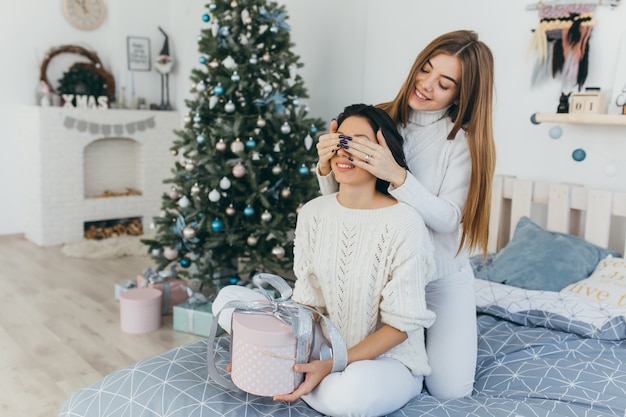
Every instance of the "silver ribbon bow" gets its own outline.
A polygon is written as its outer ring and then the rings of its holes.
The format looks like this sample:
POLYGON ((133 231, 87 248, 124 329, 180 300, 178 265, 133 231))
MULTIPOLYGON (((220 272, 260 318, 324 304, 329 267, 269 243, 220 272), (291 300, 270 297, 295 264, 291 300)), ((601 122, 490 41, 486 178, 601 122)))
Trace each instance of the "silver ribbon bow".
POLYGON ((144 270, 143 275, 145 279, 141 287, 147 287, 149 283, 152 284, 163 283, 162 298, 162 313, 167 314, 169 310, 170 298, 170 285, 167 278, 175 278, 178 276, 176 271, 176 267, 174 264, 169 271, 161 271, 157 272, 152 268, 148 268, 144 270))
MULTIPOLYGON (((344 370, 347 365, 347 349, 344 341, 339 331, 329 319, 314 309, 300 304, 290 299, 293 291, 284 279, 274 274, 261 273, 253 276, 253 282, 260 290, 268 302, 253 302, 232 301, 225 304, 221 311, 232 308, 236 311, 249 314, 264 314, 276 317, 291 327, 296 340, 296 357, 295 363, 309 363, 314 334, 313 326, 314 320, 313 315, 317 314, 325 323, 330 340, 333 363, 332 372, 339 372, 344 370), (265 284, 269 284, 279 292, 280 297, 274 299, 264 287, 265 284)), ((209 375, 215 381, 227 389, 238 389, 234 384, 219 373, 215 364, 215 354, 214 350, 219 314, 219 312, 214 318, 208 340, 207 358, 209 375)), ((302 382, 304 375, 295 371, 294 375, 296 388, 302 382)))

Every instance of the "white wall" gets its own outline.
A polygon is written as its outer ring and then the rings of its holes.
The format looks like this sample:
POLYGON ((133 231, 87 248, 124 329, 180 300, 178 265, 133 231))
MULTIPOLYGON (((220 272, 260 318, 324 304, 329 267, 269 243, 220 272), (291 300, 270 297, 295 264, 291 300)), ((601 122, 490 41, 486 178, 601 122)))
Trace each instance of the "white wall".
MULTIPOLYGON (((572 182, 607 188, 626 189, 626 127, 562 125, 563 137, 551 140, 548 133, 553 124, 532 125, 529 117, 535 112, 555 112, 558 102, 560 82, 554 81, 531 89, 530 77, 534 63, 527 55, 527 48, 538 21, 537 12, 525 10, 530 1, 514 0, 503 2, 495 0, 428 2, 409 0, 318 0, 314 1, 282 0, 289 12, 295 49, 306 66, 301 70, 311 97, 308 102, 312 115, 328 120, 348 104, 355 102, 375 103, 391 99, 401 85, 416 54, 434 37, 446 31, 462 28, 476 30, 493 51, 496 62, 496 97, 495 127, 498 155, 497 173, 530 178, 572 182), (574 162, 570 153, 579 146, 587 150, 587 160, 574 162), (604 169, 611 164, 617 169, 616 176, 607 176, 604 169)), ((189 73, 198 64, 197 37, 203 25, 201 19, 205 3, 192 0, 105 0, 109 13, 103 25, 92 33, 75 30, 63 18, 60 1, 26 0, 0 3, 0 30, 3 60, 0 73, 0 234, 21 233, 24 229, 21 169, 28 169, 28 155, 22 155, 16 113, 16 105, 33 104, 41 60, 49 48, 65 44, 80 44, 96 51, 106 67, 130 90, 130 77, 126 67, 126 36, 150 37, 153 59, 160 50, 164 39, 156 27, 161 25, 170 37, 170 51, 176 62, 170 85, 170 99, 178 110, 184 111, 184 99, 189 97, 189 73)), ((611 97, 619 48, 619 34, 625 31, 626 5, 614 9, 599 7, 596 13, 596 24, 590 43, 590 69, 586 85, 599 87, 611 97)), ((160 77, 153 71, 135 74, 136 92, 151 102, 160 102, 160 77)), ((50 68, 49 77, 53 84, 73 61, 70 56, 66 60, 59 57, 50 68)))

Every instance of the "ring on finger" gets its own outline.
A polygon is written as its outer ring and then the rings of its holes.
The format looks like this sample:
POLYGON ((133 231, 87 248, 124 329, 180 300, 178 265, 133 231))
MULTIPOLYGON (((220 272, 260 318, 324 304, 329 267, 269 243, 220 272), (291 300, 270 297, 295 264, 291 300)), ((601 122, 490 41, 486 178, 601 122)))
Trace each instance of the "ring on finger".
POLYGON ((371 155, 367 154, 366 153, 364 160, 364 162, 369 163, 370 159, 371 159, 371 155))

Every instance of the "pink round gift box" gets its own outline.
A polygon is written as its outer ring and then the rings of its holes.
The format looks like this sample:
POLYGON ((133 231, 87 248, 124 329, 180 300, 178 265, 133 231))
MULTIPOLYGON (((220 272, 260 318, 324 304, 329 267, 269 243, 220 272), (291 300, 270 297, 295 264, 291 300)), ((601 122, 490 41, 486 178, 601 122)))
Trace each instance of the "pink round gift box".
POLYGON ((277 394, 287 394, 293 392, 299 383, 298 377, 293 370, 296 351, 296 339, 292 332, 292 328, 274 316, 253 313, 235 312, 232 317, 232 364, 231 379, 236 386, 249 393, 261 396, 273 396, 277 394))
POLYGON ((136 288, 122 292, 120 296, 120 327, 123 332, 136 334, 152 332, 160 328, 161 322, 161 314, 162 294, 160 290, 152 288, 136 288))

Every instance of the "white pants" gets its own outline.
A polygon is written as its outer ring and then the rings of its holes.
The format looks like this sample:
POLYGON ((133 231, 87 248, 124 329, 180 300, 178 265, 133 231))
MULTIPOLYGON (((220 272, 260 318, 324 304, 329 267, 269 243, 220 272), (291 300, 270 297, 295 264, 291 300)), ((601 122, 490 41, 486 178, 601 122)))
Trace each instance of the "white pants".
MULTIPOLYGON (((423 383, 423 377, 412 375, 408 368, 398 361, 390 358, 380 357, 373 360, 358 361, 348 365, 344 371, 330 374, 309 394, 302 397, 305 402, 314 409, 319 412, 333 417, 382 416, 397 410, 421 392, 423 383)), ((263 295, 248 288, 234 285, 223 288, 218 294, 213 304, 212 309, 214 315, 220 314, 218 321, 221 327, 230 334, 231 327, 232 309, 221 310, 227 302, 235 300, 245 301, 264 300, 263 295)))
POLYGON ((443 400, 471 395, 474 381, 477 352, 476 312, 474 275, 470 263, 455 274, 437 279, 429 283, 426 288, 426 299, 428 308, 436 313, 436 319, 433 325, 426 330, 426 347, 431 374, 425 377, 425 384, 430 394, 438 399, 443 400))

